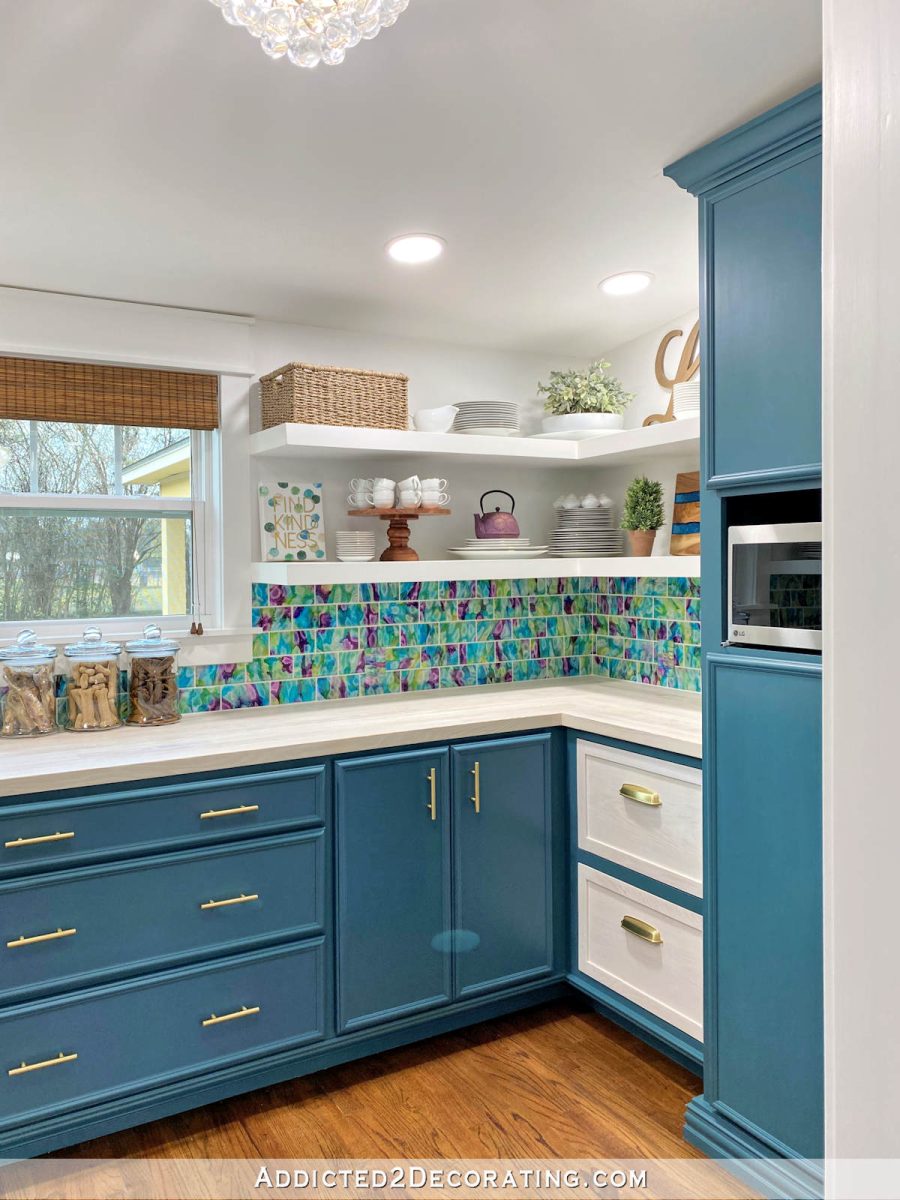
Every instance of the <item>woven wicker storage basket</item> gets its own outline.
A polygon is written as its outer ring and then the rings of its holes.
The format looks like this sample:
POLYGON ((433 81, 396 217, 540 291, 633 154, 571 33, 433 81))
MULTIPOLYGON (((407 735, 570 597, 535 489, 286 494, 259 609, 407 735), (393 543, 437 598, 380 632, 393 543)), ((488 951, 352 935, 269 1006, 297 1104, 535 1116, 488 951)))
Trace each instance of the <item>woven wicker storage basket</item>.
POLYGON ((314 365, 294 362, 260 378, 262 427, 267 428, 286 422, 292 422, 397 429, 408 429, 408 379, 406 375, 314 365))

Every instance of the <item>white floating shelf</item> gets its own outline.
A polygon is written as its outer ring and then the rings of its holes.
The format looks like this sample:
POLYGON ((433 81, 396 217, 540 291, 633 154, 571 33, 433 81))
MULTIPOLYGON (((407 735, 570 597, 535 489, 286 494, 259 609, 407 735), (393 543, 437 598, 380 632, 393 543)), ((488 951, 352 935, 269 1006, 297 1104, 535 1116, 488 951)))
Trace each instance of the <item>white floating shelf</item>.
POLYGON ((258 458, 352 458, 356 460, 393 458, 398 456, 466 458, 484 463, 514 462, 548 466, 597 465, 625 465, 699 453, 699 417, 614 432, 581 441, 453 434, 429 434, 412 431, 301 424, 283 424, 251 435, 251 454, 258 458))
POLYGON ((252 564, 252 582, 273 584, 361 583, 477 579, 541 578, 575 576, 611 576, 698 577, 700 573, 700 556, 654 556, 640 557, 501 559, 476 561, 458 559, 444 560, 422 560, 404 563, 375 561, 360 563, 327 562, 311 563, 268 562, 252 564))

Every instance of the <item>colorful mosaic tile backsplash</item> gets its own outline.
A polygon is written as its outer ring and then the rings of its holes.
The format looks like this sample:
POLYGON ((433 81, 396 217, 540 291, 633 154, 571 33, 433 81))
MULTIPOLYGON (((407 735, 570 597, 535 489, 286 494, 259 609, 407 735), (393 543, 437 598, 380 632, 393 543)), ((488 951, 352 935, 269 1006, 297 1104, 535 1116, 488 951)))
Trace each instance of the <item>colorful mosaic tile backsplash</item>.
POLYGON ((607 577, 316 585, 253 585, 253 658, 250 662, 180 669, 183 711, 199 712, 578 675, 591 675, 700 691, 700 582, 695 578, 607 577))

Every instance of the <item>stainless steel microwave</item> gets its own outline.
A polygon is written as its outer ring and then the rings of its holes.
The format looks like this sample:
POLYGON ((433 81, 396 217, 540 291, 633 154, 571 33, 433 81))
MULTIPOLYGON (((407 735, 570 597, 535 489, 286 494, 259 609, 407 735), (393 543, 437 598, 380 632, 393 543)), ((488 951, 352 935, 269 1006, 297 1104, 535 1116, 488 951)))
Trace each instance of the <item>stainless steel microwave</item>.
POLYGON ((732 644, 819 651, 822 647, 822 524, 817 522, 730 527, 728 539, 728 582, 729 640, 732 644))

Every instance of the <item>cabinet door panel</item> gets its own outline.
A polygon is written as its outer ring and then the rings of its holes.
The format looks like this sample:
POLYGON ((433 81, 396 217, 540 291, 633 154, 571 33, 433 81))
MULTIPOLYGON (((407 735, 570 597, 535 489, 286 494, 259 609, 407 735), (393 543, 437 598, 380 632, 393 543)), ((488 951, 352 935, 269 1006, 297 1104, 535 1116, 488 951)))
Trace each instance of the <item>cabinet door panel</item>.
POLYGON ((448 754, 447 750, 406 752, 338 762, 335 769, 336 793, 335 815, 337 858, 338 1029, 344 1032, 449 1002, 451 991, 449 829, 448 754), (431 771, 435 780, 434 820, 430 809, 431 771))
POLYGON ((461 998, 549 973, 552 968, 552 849, 550 765, 551 741, 549 734, 453 747, 454 813, 456 992, 461 998), (478 811, 474 802, 476 768, 478 772, 478 811))
POLYGON ((821 462, 820 408, 821 232, 821 154, 816 154, 775 173, 760 172, 735 191, 711 202, 713 240, 711 302, 712 377, 714 393, 714 419, 712 423, 712 473, 717 476, 811 465, 821 462))
POLYGON ((713 657, 710 661, 714 722, 712 791, 714 795, 715 975, 713 994, 718 1082, 713 1098, 802 1157, 819 1158, 823 1143, 823 1037, 821 827, 821 673, 806 666, 713 657))

